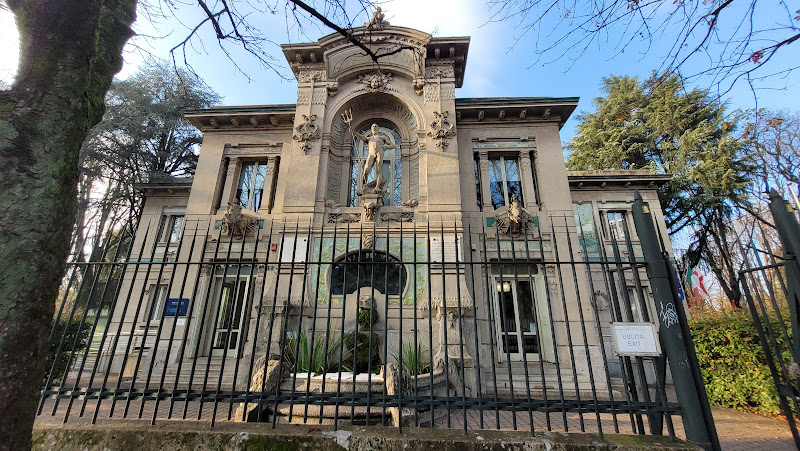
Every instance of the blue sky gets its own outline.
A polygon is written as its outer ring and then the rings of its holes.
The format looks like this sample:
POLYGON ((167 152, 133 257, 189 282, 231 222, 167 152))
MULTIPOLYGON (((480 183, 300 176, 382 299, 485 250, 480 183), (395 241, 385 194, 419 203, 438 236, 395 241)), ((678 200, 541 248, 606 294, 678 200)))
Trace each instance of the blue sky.
MULTIPOLYGON (((514 46, 514 40, 520 33, 514 20, 497 23, 487 23, 489 13, 484 0, 394 0, 383 3, 386 17, 392 24, 420 29, 438 36, 471 36, 471 41, 463 88, 457 90, 457 97, 496 97, 527 96, 580 97, 579 108, 562 131, 562 140, 566 142, 575 132, 578 112, 593 110, 592 99, 599 96, 602 77, 613 75, 633 75, 645 78, 662 63, 661 58, 671 41, 667 38, 653 42, 631 42, 621 54, 613 35, 606 36, 603 45, 595 45, 575 60, 571 54, 547 64, 535 61, 532 36, 527 35, 514 46)), ((223 96, 225 105, 250 105, 284 103, 295 103, 296 82, 281 79, 274 71, 262 69, 254 58, 237 48, 231 48, 231 53, 250 80, 225 57, 207 29, 202 43, 196 41, 188 55, 190 63, 212 88, 223 96)), ((155 26, 141 11, 135 28, 138 34, 160 37, 156 39, 136 39, 127 47, 125 55, 126 63, 120 76, 124 78, 133 73, 149 52, 160 58, 169 58, 168 49, 186 35, 187 27, 193 26, 201 10, 192 5, 179 11, 178 18, 162 19, 155 26)), ((262 15, 256 24, 263 30, 276 30, 268 35, 276 44, 267 49, 277 58, 278 71, 288 78, 292 76, 277 44, 313 41, 332 31, 322 27, 306 27, 304 36, 293 29, 288 30, 283 14, 262 15)), ((793 74, 787 78, 775 80, 759 93, 759 107, 786 109, 796 108, 800 76, 793 74)), ((8 12, 2 12, 0 20, 0 79, 10 83, 15 68, 16 50, 13 20, 8 12)), ((753 94, 742 82, 726 96, 732 107, 749 108, 754 107, 753 94)), ((782 57, 788 60, 800 61, 800 45, 788 50, 782 57)), ((369 19, 363 11, 354 23, 359 24, 369 19)), ((539 42, 546 42, 554 37, 541 34, 539 42)), ((708 87, 707 81, 699 80, 694 86, 708 87)))

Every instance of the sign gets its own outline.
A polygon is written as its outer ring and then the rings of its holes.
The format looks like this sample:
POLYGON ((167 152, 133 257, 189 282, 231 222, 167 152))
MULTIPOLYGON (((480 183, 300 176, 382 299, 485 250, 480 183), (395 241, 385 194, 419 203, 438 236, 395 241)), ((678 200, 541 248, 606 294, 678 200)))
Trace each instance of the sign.
POLYGON ((165 309, 164 316, 186 316, 189 303, 191 299, 185 298, 168 298, 166 304, 165 309))
POLYGON ((460 250, 460 245, 457 245, 456 239, 457 237, 453 235, 446 235, 443 237, 430 237, 430 262, 456 262, 457 256, 459 262, 463 262, 463 256, 460 250))
POLYGON ((306 257, 308 245, 308 237, 297 237, 297 239, 293 236, 291 237, 284 237, 281 250, 281 256, 280 261, 286 263, 297 263, 306 261, 306 257))
POLYGON ((655 325, 654 323, 636 322, 632 323, 614 322, 612 325, 614 345, 616 353, 621 356, 659 356, 662 354, 655 325))

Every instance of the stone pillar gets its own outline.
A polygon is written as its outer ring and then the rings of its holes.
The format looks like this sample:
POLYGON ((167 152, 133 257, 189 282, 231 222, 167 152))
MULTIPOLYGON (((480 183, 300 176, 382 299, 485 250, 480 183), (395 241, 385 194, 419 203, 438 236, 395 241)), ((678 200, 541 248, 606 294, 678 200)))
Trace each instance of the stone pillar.
POLYGON ((241 160, 236 157, 231 157, 228 168, 227 176, 225 178, 225 185, 223 189, 223 193, 220 208, 224 210, 228 208, 228 203, 234 202, 233 198, 235 195, 241 169, 241 160))
POLYGON ((489 177, 488 151, 479 151, 479 163, 478 167, 480 176, 481 196, 481 201, 483 212, 492 211, 493 207, 492 207, 490 186, 489 177))
POLYGON ((267 214, 271 213, 271 207, 270 202, 273 196, 273 191, 275 187, 274 181, 277 176, 276 163, 277 157, 272 156, 267 158, 266 166, 266 170, 264 184, 264 188, 262 194, 262 198, 258 213, 261 214, 267 214))
POLYGON ((535 186, 533 182, 533 173, 530 155, 531 149, 524 149, 519 151, 519 159, 520 175, 523 193, 525 194, 524 208, 532 209, 536 207, 536 199, 538 195, 535 191, 535 186))

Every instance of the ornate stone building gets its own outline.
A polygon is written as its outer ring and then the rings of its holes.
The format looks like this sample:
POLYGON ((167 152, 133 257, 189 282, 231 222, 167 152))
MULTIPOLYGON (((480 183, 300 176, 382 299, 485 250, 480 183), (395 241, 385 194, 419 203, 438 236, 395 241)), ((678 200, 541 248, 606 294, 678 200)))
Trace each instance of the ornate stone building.
POLYGON ((614 383, 621 371, 610 338, 614 298, 631 304, 631 321, 645 321, 652 310, 645 273, 622 275, 616 288, 574 263, 611 259, 609 244, 630 237, 633 245, 623 251, 638 253, 630 210, 634 189, 639 189, 667 237, 655 190, 669 178, 640 171, 567 172, 559 132, 576 107, 578 98, 527 97, 509 98, 456 98, 467 67, 469 37, 439 38, 414 29, 392 26, 378 17, 352 34, 380 57, 377 64, 341 35, 331 34, 314 43, 283 45, 283 52, 297 79, 297 104, 214 108, 187 112, 186 117, 204 134, 195 179, 145 185, 146 201, 132 260, 182 263, 127 271, 120 295, 132 299, 132 308, 116 309, 109 326, 123 338, 104 351, 116 372, 165 371, 187 384, 190 362, 244 388, 250 377, 245 362, 280 352, 279 343, 293 333, 343 335, 355 324, 359 309, 376 308, 381 319, 374 326, 384 338, 383 360, 399 353, 402 343, 418 341, 435 367, 448 361, 470 393, 525 390, 525 374, 537 390, 545 390, 550 380, 571 381, 580 390, 614 383), (140 365, 121 358, 132 349, 143 350, 140 365), (358 275, 371 265, 380 269, 380 277, 358 275))

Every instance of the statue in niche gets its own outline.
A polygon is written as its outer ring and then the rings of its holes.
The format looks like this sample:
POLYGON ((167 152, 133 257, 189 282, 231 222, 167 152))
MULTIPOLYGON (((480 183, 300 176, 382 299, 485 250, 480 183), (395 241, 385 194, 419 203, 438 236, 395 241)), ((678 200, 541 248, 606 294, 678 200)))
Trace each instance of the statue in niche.
POLYGON ((362 188, 367 189, 382 190, 386 183, 381 170, 384 152, 395 148, 395 145, 388 135, 379 132, 379 126, 373 122, 371 129, 371 135, 365 136, 352 130, 351 124, 352 120, 352 112, 349 110, 342 114, 343 120, 348 124, 348 128, 352 131, 353 135, 368 145, 368 155, 363 166, 362 177, 362 188), (369 177, 374 171, 374 181, 368 182, 369 177))

